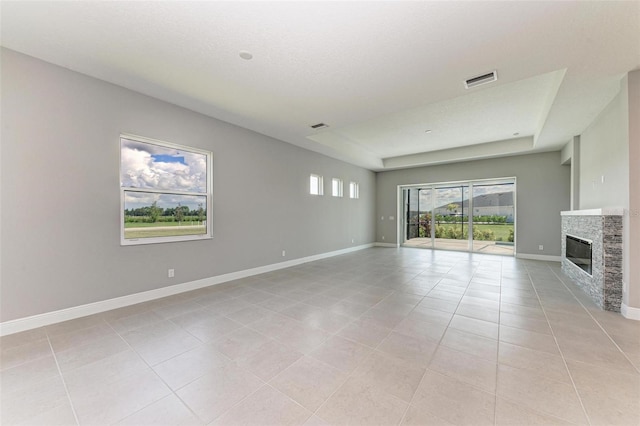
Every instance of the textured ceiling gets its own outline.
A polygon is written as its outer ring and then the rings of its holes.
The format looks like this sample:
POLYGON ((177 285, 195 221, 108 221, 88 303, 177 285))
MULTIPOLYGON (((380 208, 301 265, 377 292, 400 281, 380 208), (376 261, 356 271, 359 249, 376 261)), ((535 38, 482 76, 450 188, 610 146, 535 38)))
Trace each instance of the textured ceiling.
POLYGON ((580 134, 616 94, 623 74, 640 66, 640 2, 383 2, 1 2, 2 46, 12 49, 191 109, 324 154, 375 170, 556 149, 575 135, 580 134), (463 80, 493 70, 498 71, 498 82, 468 90, 463 87, 463 80), (327 129, 313 130, 308 126, 322 121, 330 125, 327 129), (241 49, 253 53, 252 61, 239 58, 241 49))

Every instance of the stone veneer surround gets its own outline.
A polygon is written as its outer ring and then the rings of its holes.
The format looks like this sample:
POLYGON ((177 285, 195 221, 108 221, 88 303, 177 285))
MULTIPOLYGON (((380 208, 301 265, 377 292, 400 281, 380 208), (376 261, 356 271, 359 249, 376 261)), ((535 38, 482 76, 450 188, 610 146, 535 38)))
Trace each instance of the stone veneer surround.
POLYGON ((586 210, 562 212, 562 270, 578 284, 594 301, 602 309, 619 312, 622 300, 622 283, 623 279, 622 264, 622 209, 611 209, 607 210, 597 209, 595 210, 586 210), (566 259, 566 234, 568 234, 593 241, 592 246, 592 275, 590 275, 566 259))

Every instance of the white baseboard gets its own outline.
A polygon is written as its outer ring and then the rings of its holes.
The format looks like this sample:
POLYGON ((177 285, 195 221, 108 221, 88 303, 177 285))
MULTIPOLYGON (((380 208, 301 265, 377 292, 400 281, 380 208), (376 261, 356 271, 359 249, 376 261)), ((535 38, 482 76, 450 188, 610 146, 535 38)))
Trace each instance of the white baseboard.
POLYGON ((625 318, 640 321, 640 308, 630 307, 623 303, 621 305, 621 313, 625 318))
POLYGON ((548 261, 557 262, 561 262, 562 259, 561 256, 546 255, 530 254, 521 253, 517 253, 516 258, 522 259, 533 260, 548 261))
POLYGON ((395 243, 388 243, 376 242, 374 245, 377 247, 383 247, 396 248, 399 246, 395 243))
POLYGON ((225 274, 156 289, 83 305, 12 320, 0 323, 0 336, 3 336, 40 327, 107 311, 169 296, 260 274, 291 267, 301 264, 374 247, 375 243, 371 243, 291 260, 249 269, 225 274))

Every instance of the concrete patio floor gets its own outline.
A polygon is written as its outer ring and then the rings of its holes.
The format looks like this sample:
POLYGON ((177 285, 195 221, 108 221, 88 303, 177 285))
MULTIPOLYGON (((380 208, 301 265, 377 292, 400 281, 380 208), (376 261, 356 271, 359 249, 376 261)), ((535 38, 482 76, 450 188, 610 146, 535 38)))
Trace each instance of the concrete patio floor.
MULTIPOLYGON (((439 238, 435 238, 435 248, 432 244, 431 238, 414 238, 407 241, 402 245, 406 247, 437 249, 461 251, 468 251, 468 240, 460 240, 439 238)), ((473 251, 489 254, 512 255, 514 254, 514 246, 498 244, 494 241, 473 241, 473 251)))

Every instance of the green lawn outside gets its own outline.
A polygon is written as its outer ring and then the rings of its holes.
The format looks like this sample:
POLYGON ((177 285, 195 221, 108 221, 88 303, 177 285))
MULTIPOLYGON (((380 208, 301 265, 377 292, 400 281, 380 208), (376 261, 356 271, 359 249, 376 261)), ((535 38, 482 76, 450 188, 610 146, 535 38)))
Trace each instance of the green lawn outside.
POLYGON ((145 223, 129 222, 125 222, 125 228, 150 228, 154 227, 177 226, 197 226, 199 222, 195 221, 190 221, 186 222, 163 222, 145 223))
MULTIPOLYGON (((484 231, 489 230, 493 231, 497 241, 500 237, 504 242, 508 242, 510 230, 513 230, 514 224, 474 224, 474 228, 484 231)), ((442 223, 435 226, 440 226, 446 229, 448 228, 461 229, 461 224, 446 224, 442 223)), ((464 232, 468 231, 468 224, 464 224, 464 232)))
POLYGON ((174 227, 171 229, 162 229, 154 228, 129 230, 125 229, 125 239, 151 238, 154 237, 182 236, 187 235, 200 235, 206 233, 206 226, 190 226, 182 228, 174 227))

